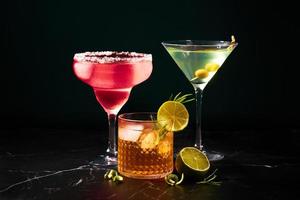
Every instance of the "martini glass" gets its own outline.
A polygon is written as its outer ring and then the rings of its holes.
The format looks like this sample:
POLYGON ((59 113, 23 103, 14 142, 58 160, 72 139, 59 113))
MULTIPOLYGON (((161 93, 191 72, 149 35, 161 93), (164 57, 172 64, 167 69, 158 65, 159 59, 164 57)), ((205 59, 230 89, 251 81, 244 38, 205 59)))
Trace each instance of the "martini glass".
POLYGON ((105 155, 100 155, 100 159, 92 163, 103 166, 117 165, 116 125, 116 117, 119 111, 128 99, 132 88, 136 85, 148 79, 152 71, 152 55, 132 52, 116 52, 107 51, 103 52, 92 52, 78 53, 74 55, 73 70, 75 75, 82 81, 92 87, 97 100, 107 114, 108 118, 109 128, 108 147, 105 155))
POLYGON ((201 108, 203 91, 207 84, 217 72, 227 58, 237 45, 237 42, 219 41, 179 40, 173 41, 162 42, 162 44, 184 74, 190 82, 194 88, 196 98, 196 135, 195 142, 194 146, 203 151, 207 156, 209 160, 214 161, 223 159, 224 155, 220 153, 213 151, 209 151, 203 147, 201 129, 201 108))

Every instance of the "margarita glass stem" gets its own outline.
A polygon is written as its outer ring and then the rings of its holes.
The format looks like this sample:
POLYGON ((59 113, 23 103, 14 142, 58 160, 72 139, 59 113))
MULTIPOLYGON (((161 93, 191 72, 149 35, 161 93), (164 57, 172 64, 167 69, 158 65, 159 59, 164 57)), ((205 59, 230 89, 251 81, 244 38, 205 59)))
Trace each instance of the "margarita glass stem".
POLYGON ((200 88, 196 86, 194 86, 195 93, 196 107, 196 135, 195 142, 194 146, 199 149, 202 150, 203 148, 202 139, 201 122, 202 103, 203 90, 200 88))
POLYGON ((107 156, 106 157, 107 161, 112 161, 110 162, 116 161, 117 152, 116 137, 116 114, 110 113, 108 113, 108 117, 109 131, 108 143, 108 147, 106 151, 107 152, 107 156))

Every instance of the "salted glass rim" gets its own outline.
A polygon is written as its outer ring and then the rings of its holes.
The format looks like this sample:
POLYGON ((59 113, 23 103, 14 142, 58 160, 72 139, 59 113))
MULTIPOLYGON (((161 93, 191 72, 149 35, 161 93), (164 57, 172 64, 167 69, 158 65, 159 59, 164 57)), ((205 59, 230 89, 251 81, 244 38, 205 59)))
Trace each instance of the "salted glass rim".
POLYGON ((171 40, 167 41, 164 41, 160 43, 164 46, 177 47, 203 47, 222 48, 226 48, 230 46, 231 45, 237 46, 239 44, 236 42, 232 43, 231 41, 215 40, 171 40))
POLYGON ((138 62, 144 61, 148 61, 152 62, 152 54, 148 53, 144 53, 131 51, 87 51, 85 52, 75 53, 73 59, 75 62, 84 63, 106 64, 121 62, 135 63, 138 62))
POLYGON ((150 123, 156 123, 157 121, 157 113, 155 112, 132 112, 130 113, 123 113, 118 116, 118 119, 129 122, 134 122, 141 123, 145 122, 150 123), (152 115, 155 118, 151 118, 152 115))

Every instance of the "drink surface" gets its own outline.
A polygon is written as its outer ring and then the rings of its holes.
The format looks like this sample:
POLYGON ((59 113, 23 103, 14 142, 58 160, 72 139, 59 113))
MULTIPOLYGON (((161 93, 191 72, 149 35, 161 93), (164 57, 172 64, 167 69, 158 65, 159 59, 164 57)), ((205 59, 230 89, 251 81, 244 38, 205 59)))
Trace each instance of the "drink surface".
POLYGON ((144 54, 125 52, 87 52, 74 55, 73 71, 78 78, 93 88, 98 101, 107 112, 112 112, 116 113, 127 101, 132 87, 146 80, 150 75, 152 71, 152 58, 150 54, 144 54))
POLYGON ((173 171, 173 133, 169 132, 161 139, 159 139, 158 134, 158 130, 153 129, 152 125, 149 123, 140 123, 136 124, 133 122, 123 122, 119 120, 119 127, 118 150, 118 171, 125 176, 134 178, 147 179, 152 179, 161 178, 165 176, 173 171))
POLYGON ((225 49, 215 50, 211 49, 207 50, 187 50, 176 48, 171 47, 167 47, 168 52, 179 67, 185 75, 188 80, 193 84, 201 86, 204 88, 224 62, 231 52, 231 50, 225 49))

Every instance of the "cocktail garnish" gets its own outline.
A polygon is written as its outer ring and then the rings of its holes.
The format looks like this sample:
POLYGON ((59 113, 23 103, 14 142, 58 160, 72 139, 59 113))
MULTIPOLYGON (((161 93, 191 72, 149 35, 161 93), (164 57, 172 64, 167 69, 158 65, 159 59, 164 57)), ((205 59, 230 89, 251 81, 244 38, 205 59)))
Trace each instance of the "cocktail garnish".
MULTIPOLYGON (((200 79, 200 80, 208 77, 211 71, 212 72, 216 72, 220 67, 221 66, 217 63, 208 63, 203 67, 203 66, 198 69, 194 72, 194 77, 191 79, 189 80, 192 82, 198 79, 200 79)), ((232 34, 230 45, 226 48, 231 51, 233 51, 232 50, 236 44, 235 45, 236 41, 235 38, 232 34)))
POLYGON ((196 70, 194 75, 196 75, 194 76, 200 79, 202 79, 208 77, 208 71, 205 69, 198 69, 199 70, 196 70))
POLYGON ((101 52, 89 52, 79 53, 75 54, 74 59, 78 62, 86 62, 103 64, 104 63, 124 62, 132 62, 147 61, 151 61, 152 59, 152 55, 150 54, 139 53, 133 52, 123 52, 107 51, 103 51, 101 52))
POLYGON ((210 163, 207 157, 203 152, 198 149, 194 147, 183 147, 177 155, 175 163, 175 167, 178 173, 185 173, 186 176, 192 177, 197 176, 204 177, 210 168, 210 163))
POLYGON ((231 43, 235 43, 235 41, 236 43, 235 38, 233 34, 231 37, 231 43))
POLYGON ((217 186, 221 185, 222 182, 220 181, 212 181, 216 179, 214 178, 218 178, 217 177, 216 173, 218 169, 215 169, 210 175, 203 179, 203 181, 196 182, 196 184, 206 184, 217 185, 217 186))
POLYGON ((228 45, 228 50, 231 50, 229 51, 233 50, 234 46, 236 45, 236 41, 234 35, 232 35, 231 38, 231 42, 229 46, 228 45))
POLYGON ((216 63, 208 63, 205 65, 205 69, 210 72, 216 72, 220 67, 220 65, 216 63))
POLYGON ((180 97, 181 93, 180 91, 174 98, 173 101, 174 101, 184 104, 192 101, 196 99, 192 98, 193 99, 186 99, 190 96, 194 96, 192 94, 188 94, 181 96, 180 97))
POLYGON ((112 170, 108 170, 104 175, 104 178, 107 179, 111 179, 118 174, 116 170, 110 169, 112 170))
POLYGON ((158 130, 152 129, 144 129, 141 134, 137 142, 142 149, 151 149, 155 148, 157 144, 158 144, 160 139, 159 132, 158 130))
MULTIPOLYGON (((220 181, 213 181, 217 178, 216 171, 217 173, 217 169, 216 169, 208 176, 201 181, 195 182, 197 184, 207 184, 219 186, 223 183, 220 181)), ((184 179, 184 173, 182 173, 181 176, 180 181, 176 174, 170 174, 165 177, 165 182, 169 185, 174 186, 178 185, 182 183, 184 179)))
MULTIPOLYGON (((181 95, 180 91, 173 99, 173 95, 170 96, 169 100, 162 104, 158 110, 157 119, 157 123, 154 123, 153 130, 148 133, 150 131, 145 131, 149 134, 142 134, 138 140, 141 147, 144 148, 154 148, 158 144, 161 139, 162 141, 168 132, 181 131, 188 125, 189 115, 187 110, 183 104, 190 102, 194 100, 194 98, 189 99, 188 97, 192 96, 192 94, 181 95), (158 132, 158 138, 157 134, 158 132)), ((154 117, 151 114, 151 121, 155 121, 154 117)))
POLYGON ((118 183, 123 182, 123 177, 117 174, 119 173, 115 170, 113 169, 111 169, 107 171, 104 175, 104 179, 111 180, 114 182, 118 183))
POLYGON ((177 175, 175 174, 170 174, 165 177, 165 182, 170 185, 172 186, 179 185, 181 182, 182 184, 182 182, 184 178, 184 174, 182 172, 181 176, 180 181, 177 175))
POLYGON ((157 114, 157 119, 159 130, 159 136, 161 140, 164 137, 166 133, 171 132, 175 132, 183 130, 187 125, 189 120, 189 114, 186 108, 183 104, 194 100, 194 98, 190 99, 187 98, 192 95, 191 94, 181 95, 180 91, 172 100, 172 96, 171 95, 171 100, 169 100, 163 103, 160 107, 157 114))
POLYGON ((210 167, 210 163, 206 155, 198 149, 194 147, 184 147, 178 154, 176 158, 175 165, 175 166, 177 173, 182 174, 182 177, 180 182, 178 178, 175 174, 171 174, 165 177, 165 180, 167 184, 174 186, 180 184, 183 180, 183 175, 189 179, 197 181, 196 184, 206 184, 219 185, 222 183, 214 181, 217 177, 216 173, 217 169, 213 171, 210 175, 207 176, 207 172, 209 171, 210 167))

